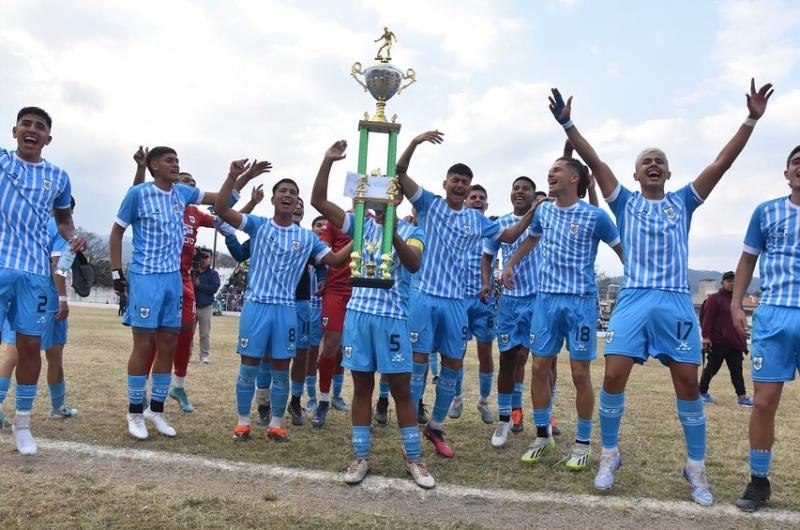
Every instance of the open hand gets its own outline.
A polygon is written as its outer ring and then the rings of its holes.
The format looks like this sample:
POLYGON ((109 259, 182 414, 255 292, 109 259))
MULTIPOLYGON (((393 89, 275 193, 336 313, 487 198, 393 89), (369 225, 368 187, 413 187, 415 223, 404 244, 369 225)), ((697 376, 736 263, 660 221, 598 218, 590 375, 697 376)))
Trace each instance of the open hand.
POLYGON ((347 142, 344 140, 339 140, 332 145, 325 153, 324 159, 332 162, 341 160, 346 158, 346 154, 347 142))
POLYGON ((563 98, 558 89, 554 88, 551 90, 552 94, 549 98, 549 109, 558 122, 563 125, 570 121, 571 117, 571 108, 572 96, 569 97, 566 103, 564 102, 563 98))
POLYGON ((443 140, 444 133, 437 130, 428 131, 419 135, 414 138, 413 142, 418 145, 425 142, 429 142, 435 144, 441 144, 443 140))
POLYGON ((259 204, 263 200, 264 196, 263 185, 261 185, 252 188, 251 195, 251 201, 255 204, 259 204))
POLYGON ((772 88, 773 84, 769 83, 763 86, 756 92, 754 78, 751 78, 750 94, 746 94, 747 105, 749 112, 749 118, 758 120, 763 115, 766 109, 767 103, 774 91, 772 88))
POLYGON ((264 173, 270 172, 272 168, 271 162, 267 161, 258 161, 254 159, 252 163, 248 165, 245 172, 242 177, 249 181, 264 173))

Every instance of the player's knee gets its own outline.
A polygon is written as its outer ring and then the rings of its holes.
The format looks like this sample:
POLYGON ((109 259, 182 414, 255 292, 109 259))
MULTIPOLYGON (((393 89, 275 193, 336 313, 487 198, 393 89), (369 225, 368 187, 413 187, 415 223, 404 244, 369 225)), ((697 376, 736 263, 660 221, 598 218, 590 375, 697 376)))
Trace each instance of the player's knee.
POLYGON ((591 375, 588 367, 586 368, 573 369, 572 374, 572 379, 575 387, 584 387, 588 386, 591 387, 591 375))
POLYGON ((429 354, 425 353, 418 352, 414 352, 413 355, 413 362, 421 364, 427 364, 429 360, 429 354))
POLYGON ((761 394, 757 394, 754 398, 754 414, 769 416, 774 416, 779 403, 779 395, 774 393, 763 393, 761 394))

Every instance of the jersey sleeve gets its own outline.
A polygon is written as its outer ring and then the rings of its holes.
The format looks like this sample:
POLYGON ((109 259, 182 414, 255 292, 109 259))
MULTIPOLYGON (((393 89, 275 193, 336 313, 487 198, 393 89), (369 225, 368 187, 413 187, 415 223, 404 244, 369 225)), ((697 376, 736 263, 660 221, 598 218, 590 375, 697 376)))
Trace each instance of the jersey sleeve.
POLYGON ((484 254, 488 254, 495 257, 500 248, 500 243, 498 240, 488 239, 483 239, 483 245, 482 250, 484 254))
POLYGON ((419 214, 428 210, 436 198, 434 194, 420 186, 417 191, 417 192, 410 200, 410 201, 419 214))
POLYGON ((331 252, 331 249, 328 245, 321 241, 317 235, 312 233, 312 240, 313 242, 311 255, 315 262, 319 263, 325 256, 331 252))
POLYGON ((632 194, 630 190, 620 184, 618 184, 614 191, 607 197, 605 199, 615 217, 619 219, 620 215, 624 212, 625 207, 632 194))
POLYGON ((763 251, 766 250, 766 240, 761 226, 761 222, 763 209, 763 205, 759 205, 753 213, 745 236, 743 249, 746 253, 757 256, 763 251))
POLYGON ((480 232, 482 237, 491 240, 497 240, 500 236, 504 229, 499 221, 493 221, 483 215, 479 215, 481 228, 480 232))
POLYGON ((423 250, 426 244, 426 240, 424 232, 421 228, 415 226, 405 241, 409 243, 415 241, 419 242, 423 248, 420 248, 421 252, 423 250))
MULTIPOLYGON (((352 238, 354 234, 355 224, 355 214, 351 213, 346 213, 341 231, 352 238)), ((330 245, 331 243, 327 241, 323 241, 330 245)), ((320 239, 324 239, 321 236, 320 239)))
POLYGON ((209 228, 214 228, 214 217, 208 213, 199 210, 197 211, 199 219, 199 226, 209 228))
POLYGON ((682 197, 686 206, 687 212, 691 214, 695 210, 705 202, 699 195, 694 187, 694 183, 689 183, 678 191, 678 192, 682 197))
POLYGON ((202 199, 203 194, 200 190, 195 187, 189 186, 182 184, 174 184, 173 186, 181 195, 186 204, 198 204, 202 199))
POLYGON ((49 226, 50 236, 51 238, 49 248, 50 246, 50 256, 55 257, 59 256, 66 250, 70 248, 69 242, 63 238, 59 232, 54 220, 51 220, 49 226))
POLYGON ((71 185, 69 175, 64 171, 64 183, 61 191, 54 201, 54 207, 58 209, 66 209, 71 207, 71 185))
POLYGON ((124 228, 126 228, 138 219, 138 211, 140 188, 139 186, 134 186, 128 190, 117 213, 116 224, 124 228))
POLYGON ((263 224, 269 220, 266 218, 249 214, 242 214, 242 221, 241 225, 238 229, 242 230, 252 237, 254 237, 263 224))
POLYGON ((542 232, 541 213, 541 206, 545 206, 542 205, 535 211, 528 230, 528 236, 534 237, 541 236, 542 232))
POLYGON ((620 235, 616 226, 608 214, 603 210, 598 208, 597 213, 598 218, 595 227, 595 235, 598 239, 603 241, 611 247, 613 247, 620 243, 620 235))

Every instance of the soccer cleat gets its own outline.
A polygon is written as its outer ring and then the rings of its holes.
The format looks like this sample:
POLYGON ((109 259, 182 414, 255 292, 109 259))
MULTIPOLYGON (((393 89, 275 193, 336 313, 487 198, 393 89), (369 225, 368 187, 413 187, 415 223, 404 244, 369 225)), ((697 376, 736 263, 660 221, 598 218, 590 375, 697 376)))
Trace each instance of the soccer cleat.
POLYGON ((201 352, 200 357, 200 362, 204 364, 208 364, 210 363, 209 354, 202 354, 201 352))
POLYGON ((388 398, 381 397, 378 400, 375 407, 374 418, 376 422, 380 425, 384 426, 388 424, 389 420, 388 411, 388 398))
POLYGON ((289 440, 288 434, 286 430, 280 427, 271 427, 267 429, 267 437, 278 443, 288 442, 289 440))
POLYGON ((63 405, 61 407, 52 409, 50 416, 51 418, 60 419, 64 419, 78 416, 78 410, 74 408, 63 405))
POLYGON ((326 401, 320 401, 314 415, 312 419, 312 425, 317 428, 322 428, 325 424, 328 411, 330 406, 330 402, 326 401))
POLYGON ((175 437, 176 433, 175 429, 169 425, 165 415, 163 412, 155 412, 148 408, 144 411, 143 415, 144 419, 150 421, 162 435, 169 437, 175 437))
POLYGON ((487 424, 491 424, 495 422, 495 416, 489 404, 488 399, 484 398, 480 398, 476 406, 480 414, 482 421, 487 424))
POLYGON ((307 413, 313 416, 317 408, 318 404, 316 398, 312 398, 307 401, 307 403, 305 409, 307 413))
POLYGON ((700 397, 703 402, 709 404, 716 404, 717 400, 710 394, 706 392, 707 393, 700 393, 700 397))
POLYGON ((251 427, 248 425, 237 425, 234 430, 233 437, 234 440, 240 442, 245 442, 250 440, 251 436, 251 427))
POLYGON ((345 473, 344 478, 345 483, 352 485, 356 485, 365 479, 370 470, 369 459, 365 458, 358 458, 352 462, 345 473))
POLYGON ((137 413, 127 413, 128 431, 131 436, 140 440, 144 440, 148 438, 149 434, 146 427, 143 414, 137 413))
POLYGON ((704 506, 710 506, 714 503, 713 495, 708 484, 705 466, 692 469, 687 465, 684 469, 683 474, 686 479, 691 485, 691 495, 693 500, 697 503, 704 506))
POLYGON ((528 448, 521 458, 521 461, 528 464, 533 464, 539 462, 543 456, 551 451, 555 448, 555 443, 552 437, 543 438, 538 436, 529 446, 528 448))
POLYGON ((506 444, 509 432, 511 428, 511 422, 509 421, 506 422, 500 421, 497 426, 492 436, 491 441, 491 445, 496 448, 502 447, 506 444))
POLYGON ((511 432, 516 434, 520 433, 524 431, 523 417, 522 408, 512 408, 511 421, 512 421, 511 432))
POLYGON ((747 408, 752 408, 754 404, 751 398, 750 397, 745 395, 737 399, 737 405, 747 408))
POLYGON ((569 459, 566 463, 567 468, 573 471, 580 471, 585 468, 591 455, 591 449, 590 445, 576 442, 573 447, 571 455, 569 459))
POLYGON ((339 396, 333 396, 331 403, 332 407, 340 411, 349 411, 350 409, 349 405, 345 402, 343 398, 339 396))
POLYGON ((0 411, 0 430, 10 428, 12 427, 12 423, 8 420, 2 411, 0 411))
POLYGON ((289 404, 288 408, 291 418, 292 425, 297 426, 304 426, 304 420, 302 408, 299 400, 292 399, 289 404))
POLYGON ((761 479, 751 479, 751 481, 747 486, 743 494, 734 504, 742 510, 748 512, 754 512, 758 510, 769 501, 771 494, 771 488, 769 480, 766 478, 761 479))
POLYGON ((462 396, 456 396, 453 400, 450 407, 448 412, 448 416, 453 419, 457 419, 461 417, 463 410, 464 405, 462 396))
POLYGON ((600 464, 594 483, 596 489, 605 490, 609 489, 614 485, 615 477, 615 472, 618 470, 622 463, 621 456, 618 450, 608 453, 604 452, 601 457, 600 464))
POLYGON ((258 424, 264 426, 268 426, 271 420, 271 403, 264 404, 260 404, 257 408, 259 417, 257 421, 258 424))
POLYGON ((406 460, 406 467, 409 473, 412 477, 417 485, 425 489, 430 489, 436 486, 435 480, 429 472, 425 463, 420 459, 413 462, 406 460))
POLYGON ((553 436, 557 436, 561 434, 561 432, 559 426, 557 425, 557 421, 555 413, 551 413, 550 424, 550 430, 553 436))
POLYGON ((180 407, 183 412, 190 413, 194 411, 193 406, 189 400, 187 395, 185 389, 181 387, 173 387, 169 390, 169 396, 177 401, 178 401, 180 407))
POLYGON ((448 458, 452 458, 455 454, 444 439, 444 432, 441 430, 431 428, 428 424, 423 431, 423 436, 432 442, 437 453, 443 457, 448 458))
POLYGON ((36 443, 32 435, 29 427, 30 417, 28 414, 22 415, 16 414, 12 422, 12 430, 15 439, 17 450, 21 455, 35 455, 38 450, 36 443))
POLYGON ((425 404, 420 400, 418 404, 417 418, 418 424, 427 424, 428 422, 427 408, 425 404))

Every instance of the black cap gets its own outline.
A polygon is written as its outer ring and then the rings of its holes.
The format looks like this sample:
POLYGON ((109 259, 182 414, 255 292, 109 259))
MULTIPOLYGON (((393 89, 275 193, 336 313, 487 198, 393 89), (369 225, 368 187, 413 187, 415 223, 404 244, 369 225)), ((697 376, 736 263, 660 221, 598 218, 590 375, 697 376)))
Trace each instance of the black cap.
POLYGON ((722 279, 723 281, 729 279, 731 279, 735 277, 735 273, 732 271, 728 271, 723 274, 722 279))

